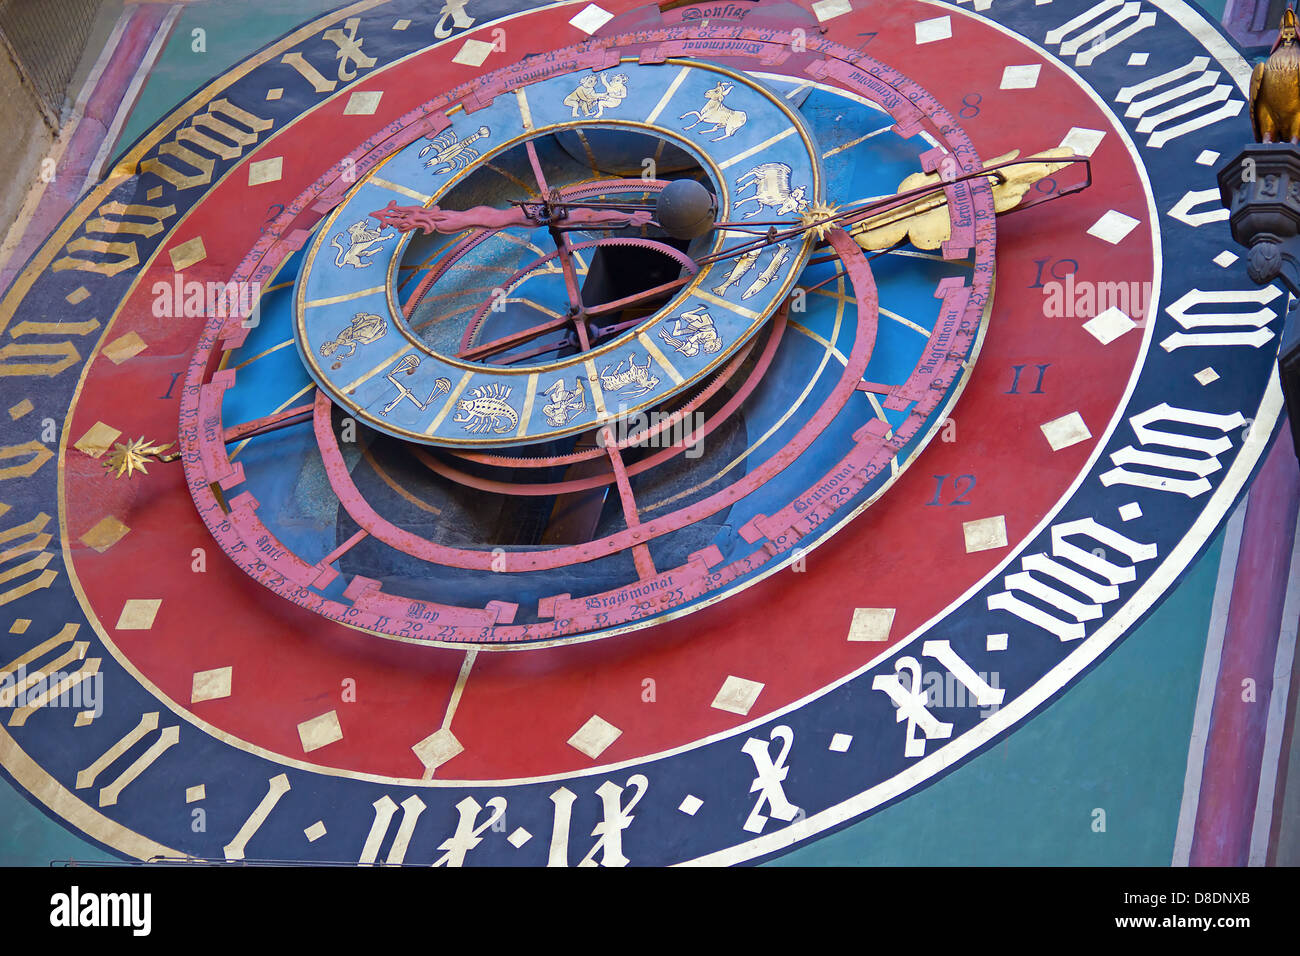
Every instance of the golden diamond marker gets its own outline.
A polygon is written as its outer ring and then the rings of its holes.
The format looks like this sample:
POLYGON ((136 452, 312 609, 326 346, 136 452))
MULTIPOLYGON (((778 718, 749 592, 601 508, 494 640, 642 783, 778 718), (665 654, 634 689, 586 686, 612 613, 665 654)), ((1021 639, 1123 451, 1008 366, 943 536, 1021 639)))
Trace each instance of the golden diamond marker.
POLYGON ((100 458, 111 448, 113 443, 122 434, 119 430, 107 425, 101 421, 98 421, 89 429, 74 443, 74 447, 88 456, 94 458, 100 458))
POLYGON ((116 625, 116 630, 148 630, 152 628, 161 604, 161 599, 129 599, 125 603, 116 625))
POLYGON ((102 349, 102 354, 118 365, 128 360, 147 348, 147 344, 136 332, 130 332, 109 343, 102 349))
POLYGON ((172 248, 169 252, 169 256, 175 271, 182 271, 205 260, 207 255, 203 241, 201 237, 196 237, 172 248))
POLYGON ((126 535, 130 528, 113 515, 107 515, 81 536, 80 541, 87 546, 100 553, 104 553, 126 535))

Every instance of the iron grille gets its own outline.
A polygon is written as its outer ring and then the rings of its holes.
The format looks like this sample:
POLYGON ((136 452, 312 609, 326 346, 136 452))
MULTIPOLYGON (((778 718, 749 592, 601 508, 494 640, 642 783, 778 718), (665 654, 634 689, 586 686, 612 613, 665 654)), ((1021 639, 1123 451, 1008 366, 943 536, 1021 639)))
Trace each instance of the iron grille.
POLYGON ((30 85, 44 112, 46 121, 57 129, 69 99, 69 88, 95 22, 101 0, 0 0, 0 38, 24 80, 30 85))

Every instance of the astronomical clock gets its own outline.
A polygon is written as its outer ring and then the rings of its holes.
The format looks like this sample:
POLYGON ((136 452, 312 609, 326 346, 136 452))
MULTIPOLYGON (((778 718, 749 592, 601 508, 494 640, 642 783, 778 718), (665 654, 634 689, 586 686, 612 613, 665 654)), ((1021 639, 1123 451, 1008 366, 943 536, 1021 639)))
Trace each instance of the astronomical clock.
POLYGON ((130 147, 24 266, 0 307, 0 617, 0 762, 35 803, 122 858, 405 865, 721 865, 769 860, 909 796, 1032 720, 1122 642, 1208 544, 1259 462, 1282 407, 1274 366, 1284 302, 1236 269, 1212 169, 1249 137, 1246 61, 1184 0, 938 0, 680 3, 362 0, 298 27, 197 89, 130 147))

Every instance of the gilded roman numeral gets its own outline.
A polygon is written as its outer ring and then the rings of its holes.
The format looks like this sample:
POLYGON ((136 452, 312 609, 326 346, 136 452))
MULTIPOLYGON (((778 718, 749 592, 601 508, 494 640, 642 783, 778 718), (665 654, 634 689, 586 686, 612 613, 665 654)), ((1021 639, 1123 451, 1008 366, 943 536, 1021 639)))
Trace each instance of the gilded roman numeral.
POLYGON ((1245 106, 1244 99, 1231 95, 1237 90, 1230 82, 1218 82, 1223 74, 1218 70, 1209 70, 1210 58, 1202 56, 1194 58, 1182 66, 1120 90, 1115 98, 1119 103, 1128 105, 1124 116, 1139 119, 1135 132, 1148 135, 1147 146, 1158 149, 1170 141, 1202 129, 1221 120, 1237 116, 1245 106))
POLYGON ((52 519, 42 511, 29 521, 0 532, 0 607, 38 590, 49 588, 57 578, 57 571, 48 568, 54 554, 46 549, 52 540, 52 535, 44 529, 52 519))
POLYGON ((0 706, 13 706, 21 698, 23 703, 15 709, 8 722, 10 726, 23 726, 35 711, 73 691, 84 681, 95 676, 103 659, 97 657, 88 659, 89 642, 75 640, 80 624, 67 623, 56 635, 15 658, 0 671, 0 706), (32 666, 46 654, 51 658, 43 664, 32 666), (77 668, 70 672, 65 669, 76 662, 77 668), (56 652, 66 645, 66 649, 60 654, 56 652), (37 691, 37 685, 43 683, 43 687, 37 691))
MULTIPOLYGON (((141 175, 154 177, 182 191, 211 183, 217 160, 236 160, 274 124, 222 98, 213 101, 158 148, 157 154, 139 164, 141 175)), ((159 234, 178 213, 174 205, 125 204, 111 200, 103 204, 85 224, 82 233, 67 244, 63 255, 51 264, 52 271, 78 270, 111 277, 139 265, 140 255, 135 239, 121 238, 127 234, 149 239, 159 234), (111 236, 107 240, 90 236, 111 236)))
POLYGON ((331 93, 339 82, 350 82, 357 78, 359 70, 373 67, 377 60, 363 53, 364 38, 357 36, 361 20, 358 16, 346 20, 343 29, 333 28, 324 31, 320 37, 336 46, 335 58, 338 62, 337 80, 328 79, 298 51, 283 55, 280 62, 295 69, 312 87, 316 93, 331 93))
MULTIPOLYGON (((359 865, 374 865, 378 857, 382 844, 388 833, 393 818, 400 806, 386 794, 374 803, 375 817, 359 858, 359 865)), ((413 795, 406 798, 400 805, 402 818, 386 859, 387 865, 400 865, 404 860, 416 824, 426 806, 418 796, 413 795)))
POLYGON ((1129 418, 1129 423, 1142 450, 1129 445, 1109 455, 1115 467, 1099 476, 1103 486, 1121 484, 1184 495, 1192 499, 1212 489, 1207 476, 1221 470, 1219 456, 1233 447, 1227 433, 1246 424, 1246 420, 1240 413, 1218 414, 1179 408, 1163 403, 1129 418), (1207 438, 1185 433, 1194 428, 1218 430, 1219 437, 1207 438), (1148 451, 1145 445, 1173 449, 1174 453, 1148 451), (1177 430, 1151 427, 1155 424, 1182 426, 1177 430), (1159 472, 1175 472, 1192 477, 1177 477, 1159 472))
POLYGON ((10 337, 16 339, 31 336, 61 336, 63 341, 49 342, 9 342, 0 349, 0 377, 34 376, 54 377, 80 360, 80 354, 69 335, 86 336, 100 330, 99 320, 92 320, 60 323, 36 321, 21 321, 9 330, 10 337))
POLYGON ((269 779, 267 793, 245 821, 230 843, 223 848, 225 860, 244 860, 247 844, 263 825, 278 802, 291 788, 287 775, 283 773, 269 779))
POLYGON ((85 789, 93 786, 100 774, 123 757, 138 743, 157 732, 157 738, 108 784, 100 790, 98 802, 100 807, 116 805, 123 790, 133 782, 167 750, 179 741, 179 726, 175 725, 159 730, 159 712, 152 712, 143 715, 136 727, 129 731, 89 766, 77 774, 76 789, 85 789))
POLYGON ((1103 606, 1119 599, 1118 585, 1136 580, 1136 564, 1157 557, 1156 545, 1140 543, 1100 524, 1090 517, 1053 526, 1051 555, 1040 553, 1026 555, 1021 562, 1022 570, 1005 576, 1003 582, 1005 590, 989 597, 986 604, 990 610, 1003 610, 1054 635, 1062 642, 1081 640, 1085 635, 1084 622, 1102 618, 1103 606), (1091 551, 1081 548, 1071 540, 1086 538, 1101 548, 1091 551), (1118 564, 1109 559, 1111 554, 1127 556, 1129 563, 1118 564))

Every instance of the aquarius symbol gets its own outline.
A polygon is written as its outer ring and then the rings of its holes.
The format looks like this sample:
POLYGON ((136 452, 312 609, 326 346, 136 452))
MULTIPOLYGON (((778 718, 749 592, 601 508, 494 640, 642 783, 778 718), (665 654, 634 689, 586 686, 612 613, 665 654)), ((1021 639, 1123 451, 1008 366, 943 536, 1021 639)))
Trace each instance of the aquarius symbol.
POLYGON ((702 351, 711 354, 718 352, 723 344, 712 317, 707 311, 707 306, 699 306, 692 310, 684 312, 675 318, 671 331, 661 328, 659 332, 660 338, 681 354, 689 358, 697 355, 702 351))

